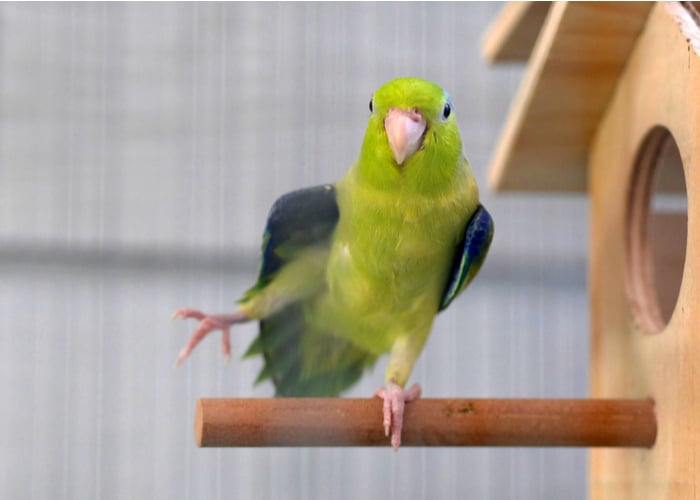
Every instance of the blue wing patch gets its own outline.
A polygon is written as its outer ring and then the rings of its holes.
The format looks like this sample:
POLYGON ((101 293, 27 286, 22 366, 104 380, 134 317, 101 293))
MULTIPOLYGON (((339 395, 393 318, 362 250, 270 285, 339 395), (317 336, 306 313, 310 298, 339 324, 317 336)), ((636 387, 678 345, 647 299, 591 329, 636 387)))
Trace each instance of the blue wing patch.
POLYGON ((492 240, 494 231, 494 226, 492 217, 480 203, 467 225, 463 240, 456 250, 447 284, 442 296, 439 311, 445 310, 452 301, 469 283, 476 276, 484 261, 492 240))

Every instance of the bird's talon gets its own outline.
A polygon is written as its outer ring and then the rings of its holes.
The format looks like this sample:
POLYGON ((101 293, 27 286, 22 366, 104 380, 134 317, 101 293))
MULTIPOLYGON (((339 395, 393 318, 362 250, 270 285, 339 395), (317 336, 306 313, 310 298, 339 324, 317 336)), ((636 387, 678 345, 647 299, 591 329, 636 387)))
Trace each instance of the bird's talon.
POLYGON ((180 365, 186 357, 186 355, 183 351, 182 349, 173 364, 173 368, 176 368, 180 366, 180 365))
POLYGON ((397 451, 401 444, 401 436, 402 432, 405 403, 415 400, 420 396, 421 390, 419 384, 414 384, 410 389, 406 390, 402 389, 399 385, 393 382, 389 382, 386 388, 380 388, 375 392, 375 396, 383 399, 383 423, 386 437, 391 436, 390 442, 393 449, 397 451))
POLYGON ((192 309, 179 309, 172 315, 173 319, 188 319, 192 318, 200 321, 198 327, 192 335, 189 341, 181 351, 174 365, 179 366, 189 355, 200 341, 208 334, 213 331, 220 330, 222 333, 222 350, 226 364, 230 361, 231 352, 230 333, 230 328, 232 324, 248 321, 249 319, 244 313, 239 312, 232 314, 228 314, 208 315, 198 310, 192 309))

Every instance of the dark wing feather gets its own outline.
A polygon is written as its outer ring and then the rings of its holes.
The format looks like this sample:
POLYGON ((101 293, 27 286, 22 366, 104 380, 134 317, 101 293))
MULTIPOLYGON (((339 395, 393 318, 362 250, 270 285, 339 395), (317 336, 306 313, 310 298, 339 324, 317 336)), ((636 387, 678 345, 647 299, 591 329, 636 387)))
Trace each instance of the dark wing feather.
POLYGON ((441 301, 439 311, 445 310, 452 301, 469 283, 477 274, 484 261, 492 240, 494 231, 494 226, 492 217, 480 203, 466 227, 463 239, 457 247, 448 279, 441 301))
POLYGON ((317 244, 322 243, 330 238, 339 218, 339 212, 336 200, 336 191, 334 186, 328 184, 297 190, 286 194, 277 199, 270 210, 263 237, 260 263, 257 282, 244 296, 242 301, 246 300, 252 295, 265 287, 283 265, 293 259, 295 251, 317 244))
POLYGON ((263 252, 260 273, 260 277, 268 276, 278 270, 286 260, 280 251, 285 247, 296 247, 301 248, 319 243, 330 237, 337 224, 339 217, 339 213, 336 197, 336 191, 334 185, 323 185, 294 191, 282 196, 274 204, 269 215, 265 231, 263 252))

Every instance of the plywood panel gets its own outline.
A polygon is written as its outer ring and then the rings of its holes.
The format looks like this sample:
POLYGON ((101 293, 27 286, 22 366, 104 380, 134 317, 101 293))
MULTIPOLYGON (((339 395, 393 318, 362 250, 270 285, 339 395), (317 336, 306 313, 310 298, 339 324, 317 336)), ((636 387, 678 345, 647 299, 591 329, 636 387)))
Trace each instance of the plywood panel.
POLYGON ((516 61, 525 61, 529 58, 551 5, 551 2, 508 2, 503 8, 484 36, 482 43, 482 53, 484 58, 491 62, 516 61))
POLYGON ((652 4, 633 2, 626 3, 614 2, 564 2, 553 4, 530 60, 529 66, 513 104, 490 167, 490 184, 496 190, 546 190, 583 191, 586 187, 586 168, 589 145, 637 37, 645 22, 652 4))
POLYGON ((700 245, 700 105, 700 58, 691 50, 662 3, 654 8, 622 76, 608 110, 593 143, 589 172, 591 203, 591 257, 590 280, 591 316, 591 397, 653 397, 656 403, 659 432, 655 447, 651 451, 606 449, 590 451, 590 497, 597 500, 628 498, 655 500, 697 498, 700 486, 700 337, 697 330, 700 314, 696 306, 700 297, 698 249, 700 245), (636 176, 634 166, 638 151, 648 132, 659 125, 666 127, 675 139, 683 161, 688 195, 687 247, 682 282, 677 303, 669 322, 660 333, 651 333, 638 321, 628 296, 634 271, 628 268, 625 234, 629 231, 628 194, 636 176))

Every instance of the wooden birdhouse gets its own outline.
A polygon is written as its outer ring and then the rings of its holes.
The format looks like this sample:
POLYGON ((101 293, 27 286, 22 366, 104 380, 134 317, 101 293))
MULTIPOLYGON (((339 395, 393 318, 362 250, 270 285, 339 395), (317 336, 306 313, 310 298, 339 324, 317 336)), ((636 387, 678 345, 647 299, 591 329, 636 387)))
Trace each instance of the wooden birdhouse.
POLYGON ((590 199, 590 245, 589 282, 591 343, 590 364, 590 398, 653 398, 658 424, 656 443, 651 449, 593 449, 590 453, 589 480, 591 499, 664 498, 697 498, 700 487, 700 17, 692 3, 526 3, 508 3, 484 39, 484 55, 492 61, 529 60, 526 72, 506 123, 490 169, 490 186, 501 191, 586 191, 590 199))

